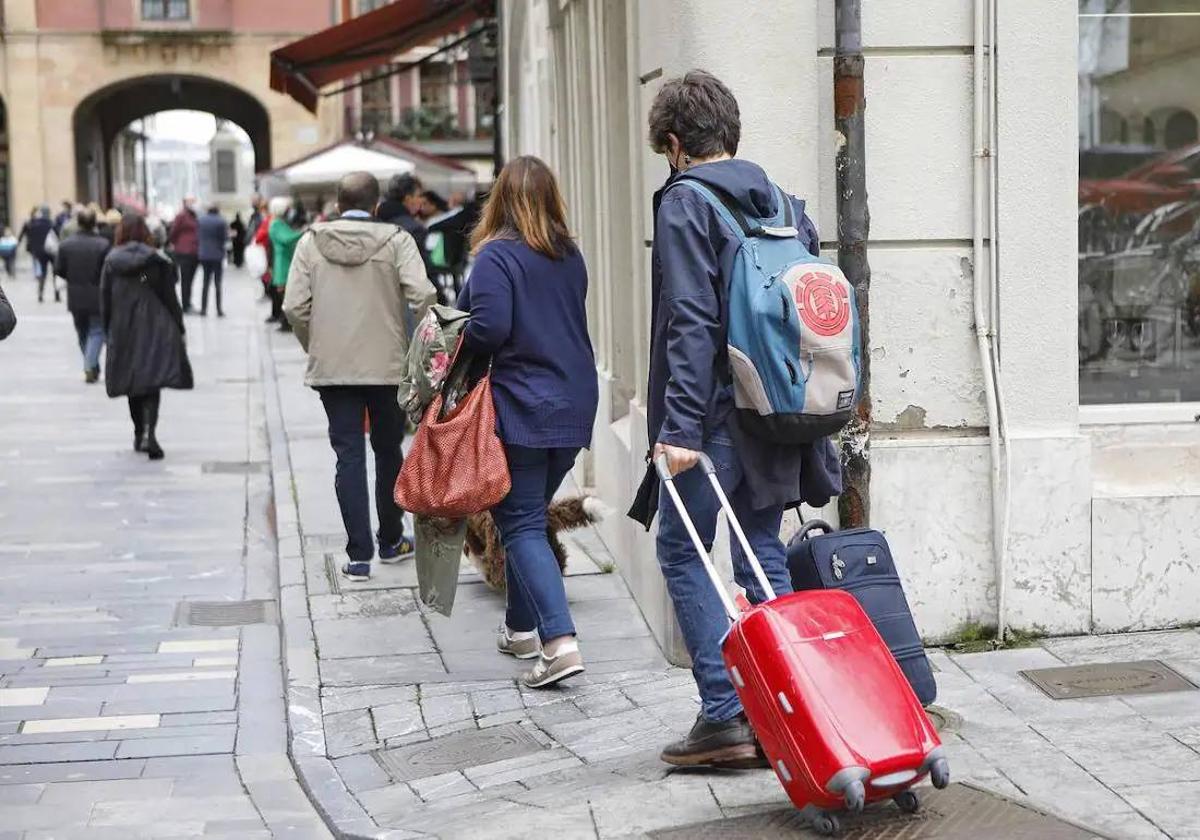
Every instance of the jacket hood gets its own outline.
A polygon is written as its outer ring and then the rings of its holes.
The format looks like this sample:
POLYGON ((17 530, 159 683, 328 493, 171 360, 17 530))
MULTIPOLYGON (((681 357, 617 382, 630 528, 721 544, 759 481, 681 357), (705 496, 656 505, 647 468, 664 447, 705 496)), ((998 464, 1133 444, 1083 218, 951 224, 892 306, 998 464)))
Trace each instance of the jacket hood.
POLYGON ((311 229, 317 249, 326 259, 335 264, 356 266, 366 262, 386 245, 398 232, 397 226, 367 219, 339 219, 331 221, 314 224, 311 229))
POLYGON ((166 261, 166 257, 159 251, 146 244, 138 242, 124 244, 111 250, 106 260, 117 274, 130 274, 143 271, 151 263, 157 261, 166 261))
POLYGON ((771 218, 779 211, 778 192, 762 168, 753 162, 737 159, 731 159, 694 166, 677 177, 699 181, 717 188, 733 198, 746 214, 754 218, 771 218))

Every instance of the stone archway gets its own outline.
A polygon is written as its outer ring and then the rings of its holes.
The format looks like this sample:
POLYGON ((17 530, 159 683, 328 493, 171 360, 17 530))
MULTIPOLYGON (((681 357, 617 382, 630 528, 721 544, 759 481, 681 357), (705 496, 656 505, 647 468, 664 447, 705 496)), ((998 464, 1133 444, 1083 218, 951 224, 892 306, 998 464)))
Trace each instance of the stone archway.
POLYGON ((1198 138, 1198 125, 1197 118, 1189 111, 1181 109, 1171 114, 1166 120, 1163 134, 1165 146, 1169 149, 1174 149, 1194 144, 1198 138))
POLYGON ((75 141, 76 193, 81 199, 97 200, 107 205, 112 201, 112 171, 110 155, 114 139, 122 129, 138 119, 163 111, 183 109, 207 112, 240 126, 249 136, 254 148, 256 171, 271 169, 272 161, 270 118, 266 109, 257 98, 232 84, 204 76, 184 74, 155 74, 122 80, 99 89, 81 101, 75 109, 73 123, 75 141))

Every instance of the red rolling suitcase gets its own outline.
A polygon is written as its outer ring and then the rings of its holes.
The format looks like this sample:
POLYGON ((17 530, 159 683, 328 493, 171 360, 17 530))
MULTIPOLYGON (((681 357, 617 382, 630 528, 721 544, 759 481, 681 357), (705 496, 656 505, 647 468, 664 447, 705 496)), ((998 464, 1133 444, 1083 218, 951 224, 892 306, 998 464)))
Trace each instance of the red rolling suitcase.
POLYGON ((658 470, 733 624, 723 643, 723 657, 736 690, 765 753, 794 805, 803 811, 817 832, 834 835, 839 829, 836 810, 858 811, 871 802, 892 798, 903 811, 915 812, 920 804, 911 787, 928 775, 938 789, 949 783, 949 768, 936 732, 895 659, 856 599, 841 590, 807 591, 776 597, 719 483, 712 462, 702 454, 701 462, 768 601, 738 612, 683 505, 663 457, 657 461, 658 470))

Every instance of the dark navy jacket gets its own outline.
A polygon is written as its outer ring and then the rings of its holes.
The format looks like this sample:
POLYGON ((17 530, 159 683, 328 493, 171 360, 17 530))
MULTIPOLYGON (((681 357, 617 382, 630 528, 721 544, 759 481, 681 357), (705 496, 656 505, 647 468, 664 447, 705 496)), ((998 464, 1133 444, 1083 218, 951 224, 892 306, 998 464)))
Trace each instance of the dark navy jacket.
POLYGON ((464 331, 467 348, 493 356, 492 388, 500 436, 506 444, 535 448, 576 448, 589 446, 598 402, 597 372, 587 324, 586 301, 588 278, 583 256, 575 247, 561 259, 552 259, 515 240, 492 240, 480 250, 457 305, 471 316, 464 331))
POLYGON ((218 213, 208 212, 200 216, 197 224, 198 230, 198 258, 203 261, 219 261, 224 259, 229 227, 224 217, 218 213))
MULTIPOLYGON (((655 226, 652 259, 652 328, 647 405, 650 440, 697 450, 717 430, 727 425, 743 464, 756 509, 800 501, 821 505, 842 489, 837 451, 827 439, 797 448, 770 444, 742 433, 734 418, 732 388, 727 384, 727 297, 723 275, 740 243, 738 237, 701 195, 685 186, 672 189, 676 179, 689 177, 715 187, 732 197, 749 217, 773 217, 778 211, 778 194, 763 169, 752 162, 735 159, 694 166, 671 180, 654 196, 655 226)), ((801 239, 810 253, 819 253, 819 239, 802 200, 793 198, 801 239)))

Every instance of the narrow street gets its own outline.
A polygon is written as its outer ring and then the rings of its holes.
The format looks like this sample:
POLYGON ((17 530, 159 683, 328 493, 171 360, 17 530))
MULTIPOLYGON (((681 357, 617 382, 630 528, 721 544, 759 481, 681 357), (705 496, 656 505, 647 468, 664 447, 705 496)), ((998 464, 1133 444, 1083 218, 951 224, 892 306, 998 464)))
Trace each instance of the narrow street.
POLYGON ((16 332, 0 348, 0 748, 0 839, 141 837, 322 838, 330 836, 298 784, 287 758, 276 600, 275 550, 259 370, 260 314, 250 278, 232 269, 227 276, 227 320, 189 318, 187 341, 197 380, 194 392, 164 392, 159 434, 167 459, 155 463, 134 451, 126 401, 107 399, 103 385, 85 386, 71 320, 63 305, 36 302, 34 282, 26 264, 5 286, 20 319, 16 332), (203 602, 224 602, 217 611, 204 611, 203 602))

